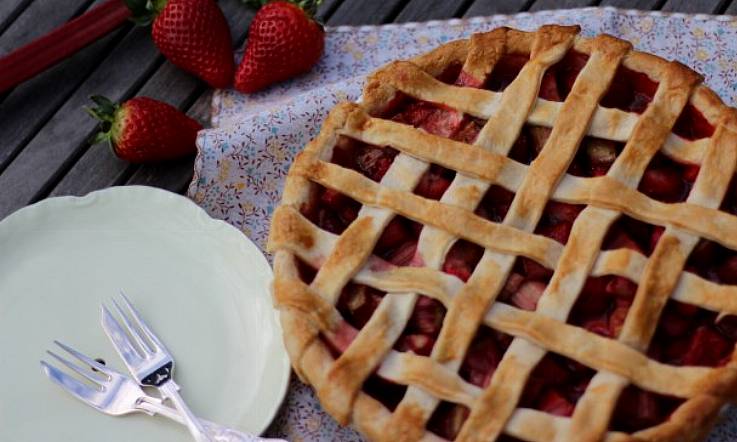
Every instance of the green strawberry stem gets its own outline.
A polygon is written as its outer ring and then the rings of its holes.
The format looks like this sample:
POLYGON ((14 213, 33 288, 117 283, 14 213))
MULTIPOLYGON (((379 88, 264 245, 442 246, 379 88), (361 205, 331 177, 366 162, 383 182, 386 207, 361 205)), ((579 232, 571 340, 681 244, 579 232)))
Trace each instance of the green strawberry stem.
POLYGON ((113 148, 113 133, 119 131, 116 122, 116 117, 120 109, 120 105, 103 96, 95 95, 89 98, 95 103, 96 107, 85 107, 85 110, 93 117, 100 121, 99 132, 94 135, 90 140, 90 144, 97 144, 102 142, 106 142, 113 148))
MULTIPOLYGON (((322 3, 322 0, 283 0, 296 5, 300 7, 310 17, 314 17, 317 11, 318 6, 322 3)), ((245 4, 251 7, 255 8, 259 8, 274 0, 242 0, 245 4)))
POLYGON ((169 0, 124 0, 125 3, 131 11, 132 15, 131 21, 140 26, 146 26, 152 23, 156 17, 164 8, 169 0))

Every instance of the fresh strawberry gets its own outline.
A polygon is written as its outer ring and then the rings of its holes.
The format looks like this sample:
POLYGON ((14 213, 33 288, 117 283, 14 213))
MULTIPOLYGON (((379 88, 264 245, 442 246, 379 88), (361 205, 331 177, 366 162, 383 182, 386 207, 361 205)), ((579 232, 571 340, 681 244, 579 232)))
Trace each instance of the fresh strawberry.
POLYGON ((106 141, 110 144, 115 154, 122 159, 135 163, 153 162, 172 159, 195 153, 195 143, 197 132, 203 128, 200 124, 170 105, 147 97, 137 97, 118 105, 103 96, 90 97, 97 107, 87 109, 90 114, 101 121, 100 131, 94 138, 93 143, 106 141))
POLYGON ((318 61, 324 49, 324 29, 312 17, 319 1, 309 0, 301 0, 294 3, 287 1, 273 1, 262 6, 256 14, 250 26, 245 52, 235 76, 235 88, 242 92, 251 94, 270 85, 309 71, 318 61))
POLYGON ((235 69, 230 31, 224 15, 214 0, 125 0, 134 15, 134 20, 139 24, 146 25, 153 22, 152 31, 153 41, 164 56, 173 64, 197 76, 215 88, 225 88, 231 85, 235 69))

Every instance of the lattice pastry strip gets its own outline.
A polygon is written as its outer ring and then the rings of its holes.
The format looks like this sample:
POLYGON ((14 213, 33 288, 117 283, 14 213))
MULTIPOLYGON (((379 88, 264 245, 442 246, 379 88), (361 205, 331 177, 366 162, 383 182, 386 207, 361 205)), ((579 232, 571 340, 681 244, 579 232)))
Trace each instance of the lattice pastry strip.
MULTIPOLYGON (((537 89, 529 85, 540 83, 544 71, 547 67, 560 60, 570 47, 573 41, 571 32, 564 32, 552 38, 545 32, 540 32, 536 37, 530 60, 501 96, 499 106, 491 112, 491 116, 478 135, 475 144, 490 151, 506 155, 517 137, 537 95, 537 89), (517 112, 501 112, 513 100, 517 100, 517 112)), ((460 295, 457 302, 450 304, 438 341, 433 349, 431 357, 444 363, 453 371, 458 371, 463 355, 477 328, 483 312, 499 290, 514 260, 512 256, 486 257, 495 261, 495 271, 477 276, 468 282, 466 292, 473 295, 460 295), (487 295, 474 295, 486 289, 487 295)), ((422 433, 426 423, 439 401, 424 390, 410 386, 394 415, 394 434, 422 433)), ((441 202, 471 210, 475 209, 490 184, 458 173, 442 197, 441 202)), ((420 234, 417 253, 427 267, 439 268, 455 237, 441 229, 426 227, 420 234)), ((494 66, 496 59, 486 60, 486 65, 494 66)), ((422 94, 427 89, 420 87, 413 91, 422 94)), ((472 48, 470 60, 477 59, 472 48)), ((498 58, 498 52, 493 52, 492 56, 498 58)), ((504 38, 500 35, 491 38, 504 38)))
MULTIPOLYGON (((455 277, 443 272, 425 267, 394 267, 372 256, 352 279, 358 283, 368 285, 383 291, 399 293, 423 293, 448 305, 451 296, 461 289, 462 283, 455 277)), ((272 247, 288 250, 315 268, 319 267, 327 253, 335 248, 338 236, 317 228, 294 209, 283 207, 279 207, 272 220, 290 228, 274 233, 271 238, 272 247), (302 238, 315 238, 314 244, 321 247, 306 247, 303 243, 302 238)), ((737 287, 717 284, 693 273, 683 271, 672 295, 672 299, 704 308, 713 311, 728 314, 737 314, 737 287)), ((591 270, 591 276, 617 275, 638 282, 648 259, 639 252, 627 248, 600 252, 591 270)), ((522 240, 517 240, 517 235, 511 236, 517 241, 532 241, 543 239, 548 248, 543 255, 554 259, 534 258, 549 268, 557 267, 557 259, 562 252, 562 246, 556 242, 542 238, 538 235, 526 234, 522 240)), ((495 242, 487 247, 498 252, 516 254, 515 248, 504 248, 504 242, 495 242)), ((514 246, 517 242, 508 245, 514 246)))
MULTIPOLYGON (((661 312, 671 294, 684 293, 676 289, 681 285, 685 275, 682 270, 688 256, 699 238, 692 233, 669 226, 659 241, 652 256, 644 268, 632 308, 625 321, 619 340, 642 351, 646 350, 654 332, 661 312)), ((735 124, 734 113, 730 112, 721 121, 706 153, 701 172, 687 200, 691 204, 712 208, 718 207, 724 197, 731 178, 734 174, 737 161, 737 135, 734 131, 735 124)), ((586 435, 604 431, 618 396, 626 385, 626 380, 608 373, 599 373, 593 379, 591 389, 580 400, 580 409, 574 415, 571 431, 586 435), (610 409, 603 409, 608 404, 610 409)), ((672 109, 674 122, 681 109, 672 109)), ((697 400, 711 400, 707 398, 699 398, 697 394, 697 400)), ((681 107, 686 104, 683 98, 681 107)))
POLYGON ((687 70, 635 52, 624 55, 630 47, 610 37, 570 40, 570 29, 552 27, 528 34, 510 30, 499 30, 448 45, 411 63, 397 63, 380 72, 366 88, 365 109, 379 115, 398 91, 421 100, 444 103, 457 111, 489 119, 475 142, 487 151, 366 115, 362 110, 348 106, 336 109, 320 135, 296 161, 285 188, 284 205, 275 213, 270 248, 279 250, 275 260, 277 279, 275 294, 285 325, 289 350, 299 375, 314 385, 325 407, 343 422, 351 421, 376 440, 436 438, 423 427, 440 399, 468 406, 472 411, 457 439, 487 441, 503 431, 528 440, 569 440, 587 437, 626 440, 626 434, 605 431, 620 389, 630 381, 648 390, 689 398, 666 423, 637 434, 649 437, 672 433, 673 427, 702 432, 708 418, 737 386, 734 368, 672 367, 641 355, 667 297, 721 312, 733 312, 736 304, 725 296, 734 290, 680 270, 689 250, 701 235, 731 247, 737 246, 737 227, 734 217, 716 210, 734 171, 734 115, 687 70), (548 349, 598 370, 571 418, 563 418, 528 409, 514 409, 527 375, 548 349), (621 338, 635 349, 563 322, 588 275, 621 275, 640 283, 633 308, 643 313, 628 318, 621 338), (705 164, 687 203, 666 205, 633 190, 651 159, 660 148, 674 159, 705 164), (463 380, 456 372, 478 323, 462 320, 480 312, 479 321, 515 337, 485 391, 463 380), (357 219, 338 237, 315 227, 297 211, 306 198, 309 180, 337 190, 364 204, 357 219), (556 270, 533 313, 497 303, 485 311, 520 254, 556 270), (430 359, 390 349, 409 319, 416 297, 418 292, 439 300, 449 309, 430 359), (379 184, 327 161, 339 134, 376 145, 389 145, 401 151, 379 184), (394 212, 424 224, 417 251, 424 268, 396 268, 368 254, 394 212), (642 116, 598 105, 622 59, 625 67, 644 72, 661 83, 652 102, 642 116), (646 221, 668 226, 651 259, 624 249, 597 253, 606 230, 621 212, 646 221), (587 179, 563 174, 586 135, 628 142, 607 176, 587 179), (589 57, 563 104, 534 98, 543 71, 561 58, 571 44, 589 57), (387 291, 368 323, 358 332, 345 325, 335 307, 338 295, 349 279, 387 291), (578 216, 565 248, 532 232, 548 199, 591 205, 578 216), (467 285, 438 270, 455 236, 486 247, 467 285), (525 122, 554 128, 533 165, 526 167, 504 157, 525 122), (502 94, 478 89, 503 52, 533 53, 517 77, 502 94), (491 182, 517 192, 503 225, 492 223, 470 214, 491 182), (688 141, 670 133, 689 97, 710 122, 720 121, 712 139, 688 141), (394 414, 358 390, 375 367, 382 377, 410 387, 394 414), (431 162, 457 171, 456 178, 438 203, 409 193, 431 162), (448 86, 435 79, 450 63, 466 60, 457 83, 473 87, 448 86), (295 272, 295 255, 319 270, 308 287, 295 272), (334 364, 318 334, 344 341, 345 348, 334 364), (664 286, 651 285, 663 259, 672 276, 664 286), (661 290, 658 302, 647 302, 643 294, 651 287, 661 290), (731 167, 716 179, 716 164, 726 158, 731 167), (610 397, 599 407, 589 407, 602 390, 610 397), (529 106, 511 104, 515 95, 533 98, 529 106), (632 325, 632 320, 650 318, 650 331, 632 325), (657 375, 683 380, 674 387, 657 375), (666 254, 668 244, 676 244, 681 253, 666 254), (699 407, 707 407, 702 420, 694 419, 699 407))

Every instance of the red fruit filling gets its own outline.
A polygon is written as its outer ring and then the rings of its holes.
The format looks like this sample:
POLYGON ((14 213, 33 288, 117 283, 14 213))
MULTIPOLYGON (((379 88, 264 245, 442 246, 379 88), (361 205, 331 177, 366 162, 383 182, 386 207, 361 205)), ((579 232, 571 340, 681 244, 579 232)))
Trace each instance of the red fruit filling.
POLYGON ((483 325, 478 330, 468 349, 464 360, 459 371, 459 375, 468 382, 482 388, 486 387, 489 383, 492 375, 501 361, 503 355, 511 343, 512 337, 483 325))
POLYGON ((569 51, 559 62, 547 69, 544 74, 539 92, 539 97, 551 101, 564 101, 568 95, 572 88, 576 78, 585 65, 589 57, 585 54, 574 51, 569 51))
POLYGON ((583 394, 595 371, 575 361, 553 353, 547 353, 530 374, 527 383, 520 399, 520 407, 537 409, 558 416, 571 416, 578 400, 583 394))
POLYGON ((593 177, 605 175, 624 147, 623 143, 616 142, 593 137, 585 137, 568 169, 568 173, 576 176, 585 177, 593 177))
POLYGON ((398 152, 390 147, 381 147, 373 146, 341 135, 333 150, 333 154, 331 162, 346 168, 352 169, 377 182, 383 177, 391 165, 398 152))
POLYGON ((607 337, 616 338, 621 330, 637 289, 637 285, 628 279, 617 276, 605 276, 601 277, 589 277, 586 281, 568 318, 568 323, 582 327, 594 333, 607 337))
POLYGON ((533 311, 536 309, 539 299, 542 295, 552 275, 552 270, 547 268, 528 258, 518 257, 506 281, 504 286, 498 296, 499 301, 516 307, 524 310, 533 311))
POLYGON ((684 401, 680 399, 661 395, 643 390, 633 385, 629 385, 621 393, 613 414, 609 429, 615 431, 619 431, 631 433, 657 425, 668 419, 671 413, 684 401))
POLYGON ((463 240, 458 240, 450 249, 442 266, 442 271, 456 276, 464 282, 468 280, 480 259, 483 253, 483 248, 473 243, 463 240))
POLYGON ((374 373, 363 383, 363 391, 380 402, 391 411, 394 411, 406 393, 407 387, 384 379, 374 373))
POLYGON ((411 351, 419 355, 425 356, 429 356, 442 326, 443 321, 446 311, 445 307, 437 300, 421 295, 420 294, 417 301, 413 312, 402 334, 393 347, 399 351, 411 351))
POLYGON ((730 359, 735 347, 737 316, 726 316, 717 321, 717 313, 706 310, 693 305, 683 303, 670 299, 663 310, 653 339, 648 350, 649 356, 662 362, 673 365, 708 366, 718 366, 726 364, 730 359))
POLYGON ((322 186, 318 184, 314 184, 309 200, 301 208, 301 213, 312 222, 321 228, 335 234, 341 234, 357 216, 360 207, 360 203, 343 194, 331 189, 322 186))
POLYGON ((737 284, 737 252, 724 247, 719 244, 709 240, 701 239, 694 248, 689 257, 684 270, 697 274, 703 278, 719 284, 724 284, 733 285, 737 284))
POLYGON ((540 220, 536 228, 535 233, 543 235, 555 240, 566 245, 573 223, 578 215, 586 206, 581 205, 577 205, 558 202, 550 200, 547 204, 540 220))
POLYGON ((422 228, 422 225, 397 214, 387 225, 378 239, 372 254, 398 266, 405 266, 409 265, 415 255, 419 235, 422 228))
POLYGON ((435 200, 439 200, 448 188, 455 177, 455 172, 438 165, 432 164, 429 170, 424 173, 414 190, 414 193, 429 199, 435 200))
POLYGON ((349 283, 344 287, 339 298, 336 307, 347 323, 356 329, 361 329, 367 323, 385 295, 385 293, 371 287, 361 284, 349 283))
POLYGON ((659 84, 652 80, 645 74, 634 71, 620 65, 615 75, 614 79, 607 92, 600 103, 603 107, 616 108, 629 112, 642 113, 653 98, 659 84))
POLYGON ((509 151, 509 157, 523 164, 530 164, 537 156, 542 149, 550 134, 551 129, 546 127, 529 125, 524 125, 517 139, 509 151))
POLYGON ((511 204, 515 194, 498 185, 492 185, 489 188, 475 211, 475 214, 481 217, 494 222, 502 222, 511 204))
POLYGON ((505 54, 500 58, 482 88, 497 92, 503 91, 517 76, 526 63, 529 61, 529 56, 525 55, 511 54, 505 54))
POLYGON ((297 258, 297 268, 300 278, 304 283, 309 284, 313 281, 316 275, 317 270, 313 268, 303 261, 297 258))
POLYGON ((679 163, 671 159, 662 153, 658 153, 652 159, 645 171, 639 183, 638 190, 652 198, 663 202, 670 203, 685 201, 698 174, 699 169, 698 166, 679 163))
POLYGON ((619 219, 613 223, 603 241, 602 250, 613 250, 622 248, 626 248, 634 250, 648 256, 652 253, 663 231, 663 227, 648 224, 625 215, 621 215, 619 219))
POLYGON ((458 434, 463 424, 471 412, 468 408, 462 405, 451 403, 443 400, 438 406, 430 418, 427 424, 427 430, 432 432, 441 437, 447 440, 454 440, 458 434))
POLYGON ((676 122, 673 129, 673 133, 685 139, 694 140, 711 137, 715 129, 706 119, 700 111, 690 104, 687 104, 676 122))
POLYGON ((737 179, 734 175, 731 180, 727 191, 720 207, 720 210, 736 215, 737 215, 737 179))
POLYGON ((460 76, 462 76, 462 63, 452 63, 436 78, 440 81, 447 84, 453 84, 458 82, 460 76))

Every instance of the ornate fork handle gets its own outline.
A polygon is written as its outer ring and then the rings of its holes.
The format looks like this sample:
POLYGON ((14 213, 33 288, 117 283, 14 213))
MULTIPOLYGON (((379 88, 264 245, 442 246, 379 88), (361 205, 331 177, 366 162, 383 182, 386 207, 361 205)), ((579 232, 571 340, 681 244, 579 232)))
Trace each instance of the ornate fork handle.
MULTIPOLYGON (((199 421, 209 437, 216 442, 280 442, 286 442, 280 439, 266 439, 244 433, 200 418, 199 421)), ((184 418, 174 409, 162 404, 157 400, 146 400, 149 398, 142 398, 138 405, 142 411, 152 415, 159 414, 172 420, 184 425, 186 424, 184 418)))

